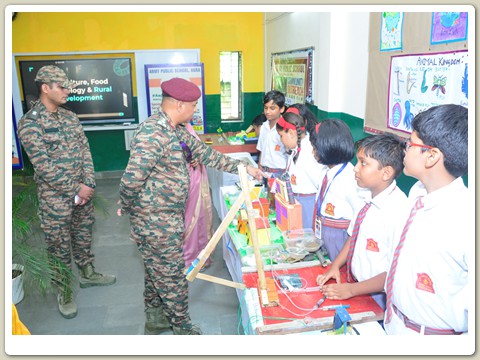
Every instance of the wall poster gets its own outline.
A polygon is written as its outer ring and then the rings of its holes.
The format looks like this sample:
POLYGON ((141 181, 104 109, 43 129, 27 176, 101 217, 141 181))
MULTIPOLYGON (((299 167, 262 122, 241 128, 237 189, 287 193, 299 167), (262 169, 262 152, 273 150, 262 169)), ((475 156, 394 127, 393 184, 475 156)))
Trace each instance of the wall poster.
POLYGON ((23 164, 22 160, 20 143, 17 134, 17 130, 15 113, 14 108, 12 103, 12 119, 13 123, 12 130, 12 169, 14 170, 21 169, 23 168, 23 164))
POLYGON ((382 12, 381 23, 380 46, 380 51, 385 51, 402 50, 403 46, 402 40, 403 36, 403 12, 382 12))
POLYGON ((198 101, 197 110, 193 115, 191 122, 195 130, 199 134, 205 134, 205 107, 204 84, 204 73, 203 62, 196 64, 152 64, 145 65, 146 89, 147 95, 148 117, 160 110, 162 96, 161 83, 170 79, 177 77, 191 81, 198 86, 202 94, 201 98, 198 101))
POLYGON ((286 105, 291 105, 297 103, 308 103, 313 104, 313 93, 312 89, 313 69, 313 47, 309 48, 277 53, 272 54, 271 68, 272 72, 272 78, 271 89, 279 91, 285 95, 286 101, 286 105))
POLYGON ((464 41, 467 39, 468 18, 468 12, 432 12, 431 44, 438 44, 451 42, 464 41))
POLYGON ((468 107, 468 49, 449 52, 401 55, 391 57, 388 90, 387 127, 404 132, 411 133, 411 122, 416 114, 433 106, 452 103, 468 107))

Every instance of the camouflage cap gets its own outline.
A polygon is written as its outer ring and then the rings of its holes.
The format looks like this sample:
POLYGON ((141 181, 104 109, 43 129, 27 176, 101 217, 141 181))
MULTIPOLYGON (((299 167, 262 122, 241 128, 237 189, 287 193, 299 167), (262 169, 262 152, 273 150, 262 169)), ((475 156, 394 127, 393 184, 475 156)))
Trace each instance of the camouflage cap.
POLYGON ((48 65, 40 68, 37 73, 35 79, 36 82, 40 82, 45 83, 55 82, 59 83, 61 87, 68 88, 75 88, 78 84, 74 82, 69 80, 65 72, 60 68, 56 66, 52 65, 48 65))

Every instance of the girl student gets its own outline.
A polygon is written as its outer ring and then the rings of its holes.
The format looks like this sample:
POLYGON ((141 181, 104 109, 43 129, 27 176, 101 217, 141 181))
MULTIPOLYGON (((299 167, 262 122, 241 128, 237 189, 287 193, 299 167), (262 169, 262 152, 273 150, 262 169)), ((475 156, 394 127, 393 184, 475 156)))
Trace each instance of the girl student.
POLYGON ((326 165, 326 170, 323 175, 320 189, 315 206, 314 230, 316 238, 321 238, 328 253, 329 258, 333 262, 343 247, 348 237, 347 230, 354 215, 364 204, 364 199, 368 192, 357 185, 354 174, 354 167, 351 162, 355 153, 354 142, 349 127, 340 119, 327 119, 317 124, 310 136, 310 140, 313 146, 315 159, 321 164, 326 165))
POLYGON ((299 115, 299 110, 294 107, 290 107, 282 117, 277 121, 276 128, 283 144, 289 154, 284 177, 290 180, 294 197, 302 206, 302 216, 303 228, 308 228, 313 229, 313 222, 315 199, 320 187, 320 179, 325 170, 323 165, 319 164, 316 160, 313 154, 313 148, 306 129, 306 122, 304 118, 299 115))
POLYGON ((315 129, 316 124, 318 123, 318 119, 316 117, 312 112, 305 104, 297 103, 289 106, 287 110, 290 109, 290 112, 293 112, 299 114, 299 115, 304 118, 307 135, 312 133, 315 129))

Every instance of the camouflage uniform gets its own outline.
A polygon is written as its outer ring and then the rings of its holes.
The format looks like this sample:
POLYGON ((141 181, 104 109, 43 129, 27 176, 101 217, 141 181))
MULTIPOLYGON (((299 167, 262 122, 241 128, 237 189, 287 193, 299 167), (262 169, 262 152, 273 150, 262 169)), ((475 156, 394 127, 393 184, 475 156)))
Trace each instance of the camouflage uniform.
POLYGON ((72 251, 76 265, 83 266, 93 262, 94 256, 91 250, 92 236, 92 230, 94 222, 94 210, 92 200, 81 206, 74 206, 74 198, 80 189, 80 182, 92 188, 95 188, 94 169, 88 142, 77 116, 71 111, 59 106, 56 113, 48 111, 41 101, 37 101, 30 110, 20 119, 18 129, 18 136, 34 168, 34 176, 38 189, 39 209, 38 213, 41 225, 44 232, 48 251, 67 265, 71 266, 72 251))
POLYGON ((188 284, 183 271, 185 267, 182 244, 182 237, 184 230, 184 215, 190 180, 185 157, 179 141, 186 143, 191 150, 194 158, 207 166, 230 172, 235 172, 240 162, 216 151, 196 139, 182 126, 172 128, 165 113, 161 112, 150 117, 139 126, 132 141, 130 159, 120 185, 120 192, 122 213, 130 213, 131 237, 136 243, 144 261, 145 271, 145 280, 144 299, 146 308, 161 307, 172 325, 187 329, 192 328, 188 307, 188 284))

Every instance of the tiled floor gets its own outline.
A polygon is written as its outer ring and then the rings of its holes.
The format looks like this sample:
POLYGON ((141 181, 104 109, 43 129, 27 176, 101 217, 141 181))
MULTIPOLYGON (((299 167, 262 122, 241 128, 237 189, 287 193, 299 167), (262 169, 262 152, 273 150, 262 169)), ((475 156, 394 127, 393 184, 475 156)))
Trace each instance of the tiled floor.
MULTIPOLYGON (((118 197, 119 178, 97 180, 97 192, 107 200, 109 215, 105 216, 97 211, 94 229, 94 243, 93 248, 96 258, 96 271, 117 275, 117 283, 111 286, 81 289, 77 286, 76 300, 78 308, 78 314, 75 318, 67 320, 60 315, 57 308, 56 295, 50 294, 44 297, 26 292, 24 300, 17 305, 19 317, 32 334, 57 335, 143 335, 145 318, 143 310, 143 263, 135 245, 129 238, 129 224, 128 217, 116 217, 116 204, 118 197)), ((239 328, 239 305, 236 291, 232 288, 197 279, 189 284, 190 311, 193 322, 199 324, 205 335, 235 335, 242 334, 241 325, 239 328)), ((214 264, 204 273, 232 280, 222 257, 222 245, 220 241, 213 255, 214 264)), ((214 217, 214 227, 218 227, 219 221, 215 212, 214 217)))

